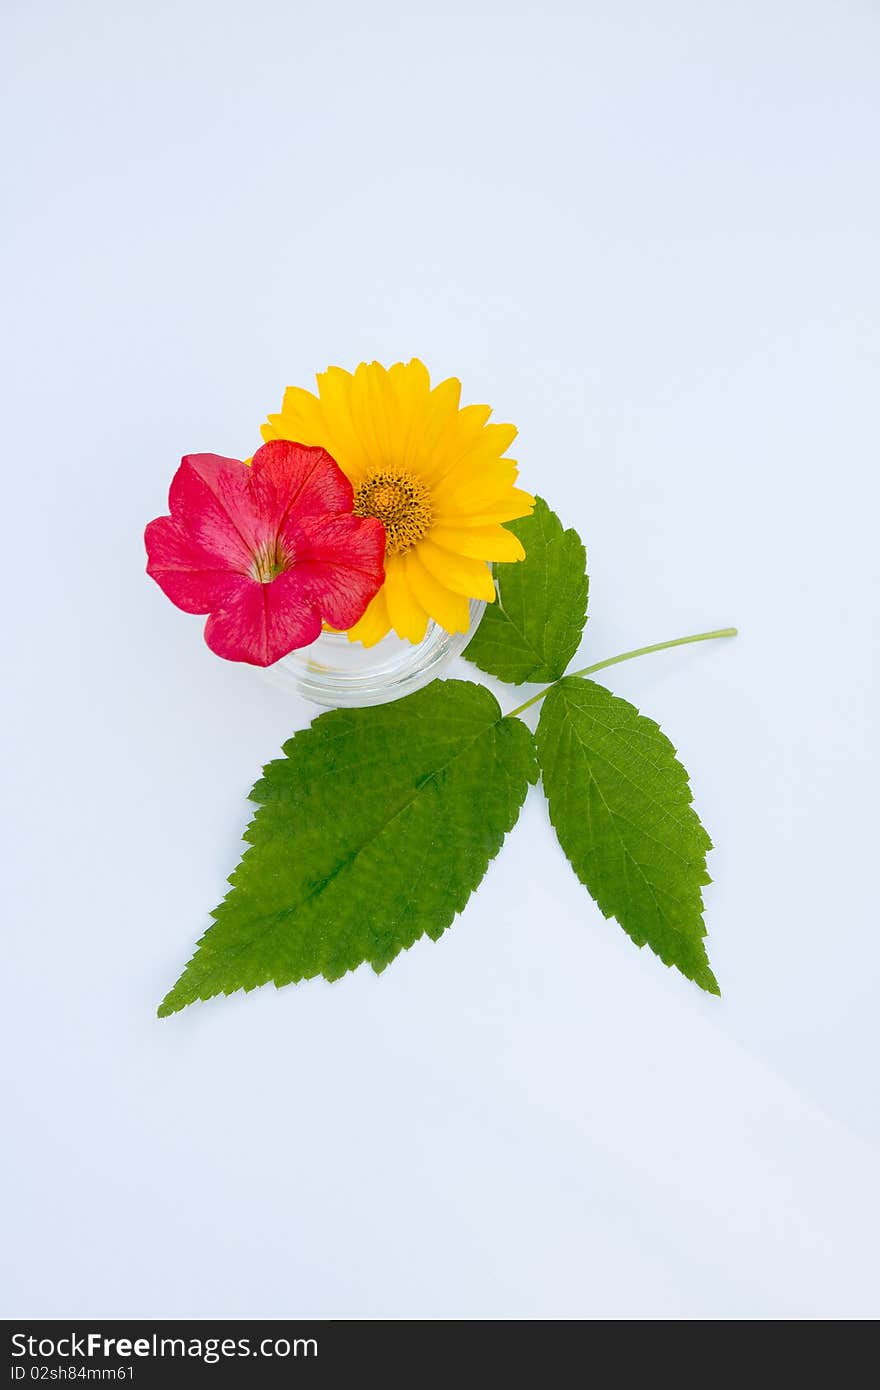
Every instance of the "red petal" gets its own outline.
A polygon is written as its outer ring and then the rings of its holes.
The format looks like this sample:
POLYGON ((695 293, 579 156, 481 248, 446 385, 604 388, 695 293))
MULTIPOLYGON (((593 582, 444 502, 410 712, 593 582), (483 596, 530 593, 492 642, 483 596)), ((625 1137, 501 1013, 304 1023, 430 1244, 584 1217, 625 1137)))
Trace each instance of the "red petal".
POLYGON ((268 539, 268 529, 259 522, 251 492, 249 467, 240 461, 209 454, 184 456, 172 481, 169 493, 169 503, 173 518, 199 549, 214 557, 220 566, 244 575, 249 571, 253 555, 268 539))
POLYGON ((223 600, 237 577, 205 551, 199 548, 171 517, 161 517, 149 523, 145 532, 145 541, 148 557, 147 572, 176 606, 189 613, 207 613, 223 600))
POLYGON ((291 570, 267 584, 243 577, 235 581, 222 605, 211 614, 205 626, 205 641, 216 654, 227 659, 265 667, 279 660, 294 649, 311 643, 320 635, 322 624, 319 612, 295 583, 295 571, 291 570))
POLYGON ((290 534, 294 563, 288 574, 298 580, 301 593, 315 604, 326 621, 333 627, 346 630, 359 620, 384 581, 385 529, 377 519, 342 515, 333 517, 304 518, 290 534))
POLYGON ((308 447, 289 441, 277 440, 266 443, 255 452, 250 469, 254 501, 259 513, 275 534, 281 534, 291 517, 317 516, 341 512, 351 513, 353 503, 353 491, 349 481, 327 451, 320 447, 308 447))

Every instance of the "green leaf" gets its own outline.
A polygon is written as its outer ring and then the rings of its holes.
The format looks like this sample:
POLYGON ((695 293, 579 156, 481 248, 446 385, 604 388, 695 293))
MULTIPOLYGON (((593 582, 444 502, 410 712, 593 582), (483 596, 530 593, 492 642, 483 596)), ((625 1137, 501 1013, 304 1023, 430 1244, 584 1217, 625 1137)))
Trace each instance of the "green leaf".
POLYGON ((525 548, 525 560, 495 565, 499 601, 488 606, 478 628, 463 655, 486 673, 512 684, 555 681, 562 676, 580 644, 587 612, 588 586, 585 548, 575 530, 564 530, 558 518, 541 498, 537 498, 533 515, 508 524, 525 548))
POLYGON ((160 1006, 159 1016, 167 1016, 194 1001, 274 981, 278 986, 320 974, 332 981, 366 961, 378 972, 424 933, 436 940, 464 907, 515 822, 530 783, 538 779, 532 734, 520 720, 502 717, 497 701, 483 686, 461 681, 436 681, 420 692, 385 706, 327 712, 284 745, 284 757, 269 764, 250 796, 260 807, 244 836, 250 846, 229 882, 233 885, 183 975, 160 1006))
POLYGON ((710 882, 704 862, 711 843, 693 808, 687 773, 676 757, 674 748, 655 722, 640 714, 632 705, 592 681, 569 676, 545 697, 537 733, 538 756, 551 819, 562 847, 577 874, 606 917, 614 917, 639 947, 647 943, 660 959, 712 993, 720 993, 704 948, 702 886, 710 882))

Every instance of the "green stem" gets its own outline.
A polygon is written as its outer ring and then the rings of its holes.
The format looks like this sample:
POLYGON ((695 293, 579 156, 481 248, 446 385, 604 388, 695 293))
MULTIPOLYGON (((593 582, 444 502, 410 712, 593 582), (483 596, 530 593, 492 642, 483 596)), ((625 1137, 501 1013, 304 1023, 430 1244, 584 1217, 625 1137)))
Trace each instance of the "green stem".
MULTIPOLYGON (((603 669, 643 655, 693 643, 721 638, 735 637, 738 629, 731 627, 678 638, 642 647, 605 659, 587 667, 566 674, 563 678, 588 676, 603 669)), ((518 707, 510 712, 508 717, 518 716, 545 697, 549 691, 559 684, 558 680, 549 685, 518 707)))

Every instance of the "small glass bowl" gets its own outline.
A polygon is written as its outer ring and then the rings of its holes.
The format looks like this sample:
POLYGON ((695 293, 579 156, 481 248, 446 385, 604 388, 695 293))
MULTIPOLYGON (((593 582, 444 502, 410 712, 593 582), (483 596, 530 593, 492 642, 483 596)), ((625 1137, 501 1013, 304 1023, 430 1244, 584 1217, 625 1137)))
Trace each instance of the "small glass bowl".
POLYGON ((470 622, 467 632, 452 634, 430 621, 424 640, 417 644, 408 643, 391 633, 370 649, 349 640, 345 634, 325 632, 311 645, 296 650, 264 670, 275 685, 324 707, 360 707, 392 702, 423 687, 440 674, 450 661, 464 650, 477 628, 485 610, 485 602, 473 599, 470 603, 470 622))

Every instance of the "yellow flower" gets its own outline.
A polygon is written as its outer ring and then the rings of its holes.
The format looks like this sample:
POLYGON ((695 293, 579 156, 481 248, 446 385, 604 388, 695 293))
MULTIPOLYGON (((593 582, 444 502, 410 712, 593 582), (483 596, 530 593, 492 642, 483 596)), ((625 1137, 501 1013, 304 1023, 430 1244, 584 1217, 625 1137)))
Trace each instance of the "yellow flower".
POLYGON ((386 581, 348 637, 371 647, 392 629, 401 637, 419 643, 431 618, 451 633, 468 630, 470 598, 495 600, 495 588, 488 562, 521 560, 525 555, 519 540, 502 524, 532 512, 535 499, 515 486, 516 462, 503 456, 518 432, 513 425, 487 423, 492 410, 483 404, 460 407, 461 383, 452 377, 431 388, 428 370, 415 359, 386 368, 378 363, 361 363, 353 374, 334 366, 317 376, 318 396, 296 386, 286 389, 280 414, 270 415, 262 430, 264 440, 281 439, 325 447, 353 483, 357 515, 378 517, 387 529, 386 581))

